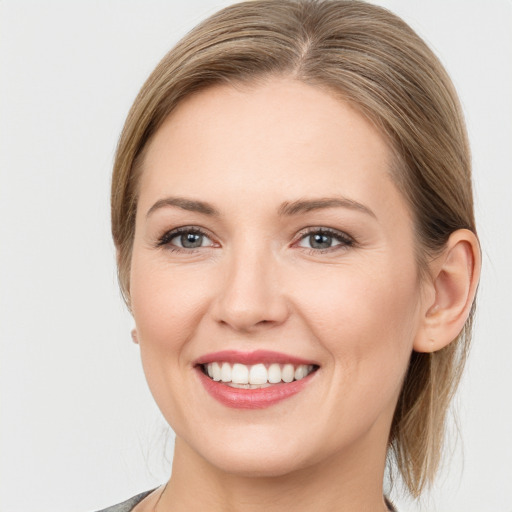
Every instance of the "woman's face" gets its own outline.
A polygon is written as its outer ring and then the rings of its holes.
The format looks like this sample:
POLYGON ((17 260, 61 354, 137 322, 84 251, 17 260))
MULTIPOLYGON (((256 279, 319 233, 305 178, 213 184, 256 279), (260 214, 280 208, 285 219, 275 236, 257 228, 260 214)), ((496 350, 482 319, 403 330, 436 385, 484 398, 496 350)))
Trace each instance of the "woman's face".
POLYGON ((391 151, 375 127, 347 104, 321 90, 289 79, 273 79, 262 85, 234 88, 226 86, 213 87, 183 101, 158 131, 148 147, 141 178, 131 272, 131 298, 145 374, 157 404, 182 443, 207 463, 222 470, 249 475, 278 475, 336 458, 371 462, 376 453, 384 457, 391 420, 416 335, 421 328, 422 295, 415 261, 413 223, 406 203, 390 177, 391 151))

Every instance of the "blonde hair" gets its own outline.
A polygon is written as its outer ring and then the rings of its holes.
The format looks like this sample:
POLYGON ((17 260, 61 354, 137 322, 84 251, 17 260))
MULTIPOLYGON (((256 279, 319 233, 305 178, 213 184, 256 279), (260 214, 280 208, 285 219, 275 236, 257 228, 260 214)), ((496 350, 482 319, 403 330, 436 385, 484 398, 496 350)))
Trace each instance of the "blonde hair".
MULTIPOLYGON (((129 276, 137 203, 137 189, 145 147, 161 124, 183 98, 215 84, 249 83, 272 76, 288 76, 308 84, 328 89, 350 103, 379 127, 396 156, 393 175, 397 185, 409 203, 415 219, 418 266, 426 277, 428 260, 441 250, 452 232, 463 227, 475 232, 469 151, 463 117, 454 88, 442 65, 420 37, 403 21, 385 9, 359 1, 339 0, 252 0, 227 7, 197 26, 166 55, 144 84, 129 113, 119 142, 114 166, 111 197, 113 238, 118 252, 118 276, 123 295, 129 307, 129 276)), ((432 482, 441 457, 447 411, 465 362, 471 336, 473 310, 458 338, 444 349, 432 354, 413 353, 396 409, 389 438, 389 450, 411 494, 417 496, 432 482)))

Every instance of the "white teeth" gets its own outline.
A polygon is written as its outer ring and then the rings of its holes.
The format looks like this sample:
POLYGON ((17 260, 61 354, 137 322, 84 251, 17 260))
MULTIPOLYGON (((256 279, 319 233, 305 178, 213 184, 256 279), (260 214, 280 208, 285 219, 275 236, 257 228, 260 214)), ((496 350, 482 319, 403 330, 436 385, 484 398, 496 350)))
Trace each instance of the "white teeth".
POLYGON ((221 369, 221 381, 224 382, 231 382, 232 373, 230 364, 226 362, 222 364, 221 369))
POLYGON ((264 384, 268 382, 268 373, 266 368, 264 364, 257 364, 252 366, 249 373, 249 384, 264 384))
POLYGON ((235 363, 233 366, 231 374, 231 382, 237 384, 248 384, 250 380, 249 379, 249 371, 246 365, 235 363))
POLYGON ((250 366, 239 363, 232 364, 225 362, 221 363, 217 362, 213 362, 204 365, 204 369, 206 374, 215 381, 221 381, 234 387, 250 389, 261 387, 265 387, 282 382, 289 383, 295 380, 300 380, 309 375, 316 368, 312 365, 300 365, 271 363, 268 367, 261 363, 250 366))
POLYGON ((302 365, 296 368, 294 374, 294 378, 295 380, 299 380, 303 378, 305 375, 305 371, 307 371, 306 367, 302 365))
POLYGON ((269 365, 268 374, 268 382, 271 383, 277 383, 281 382, 281 369, 279 364, 273 364, 269 365))
POLYGON ((292 364, 285 364, 282 370, 282 380, 286 383, 292 382, 294 380, 295 370, 292 364))
POLYGON ((207 365, 212 367, 212 372, 213 376, 212 377, 214 381, 220 381, 221 379, 221 369, 219 363, 215 362, 214 363, 207 365))
POLYGON ((259 385, 253 384, 244 384, 228 383, 227 385, 234 388, 249 389, 258 389, 262 388, 269 387, 272 385, 267 383, 259 385))

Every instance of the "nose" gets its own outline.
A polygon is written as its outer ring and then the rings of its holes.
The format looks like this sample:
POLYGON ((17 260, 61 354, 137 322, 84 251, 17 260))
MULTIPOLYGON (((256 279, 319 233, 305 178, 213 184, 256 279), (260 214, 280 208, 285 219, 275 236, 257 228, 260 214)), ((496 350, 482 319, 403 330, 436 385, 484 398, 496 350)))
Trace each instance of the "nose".
POLYGON ((289 309, 281 282, 278 262, 268 254, 256 254, 253 249, 229 257, 224 270, 219 274, 219 278, 222 282, 219 288, 220 292, 216 298, 214 308, 214 316, 216 321, 233 329, 240 332, 254 332, 284 323, 289 315, 289 309))

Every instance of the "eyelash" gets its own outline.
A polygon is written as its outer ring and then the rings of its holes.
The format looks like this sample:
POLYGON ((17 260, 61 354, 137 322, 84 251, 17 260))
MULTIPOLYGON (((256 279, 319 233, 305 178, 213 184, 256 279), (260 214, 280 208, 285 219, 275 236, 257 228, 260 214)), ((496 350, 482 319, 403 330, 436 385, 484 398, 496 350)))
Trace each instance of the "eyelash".
MULTIPOLYGON (((325 249, 320 249, 300 247, 309 254, 321 254, 346 249, 355 245, 355 241, 352 237, 345 233, 334 229, 322 227, 311 227, 301 232, 297 241, 292 245, 296 245, 308 237, 315 235, 325 235, 339 242, 339 244, 325 249)), ((158 240, 156 244, 157 247, 163 247, 172 252, 184 252, 189 254, 197 251, 202 247, 194 248, 186 248, 173 245, 170 243, 173 239, 182 234, 193 234, 205 237, 211 239, 211 236, 205 231, 197 227, 185 226, 164 233, 158 240)))

